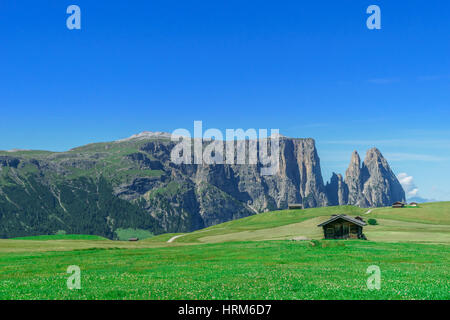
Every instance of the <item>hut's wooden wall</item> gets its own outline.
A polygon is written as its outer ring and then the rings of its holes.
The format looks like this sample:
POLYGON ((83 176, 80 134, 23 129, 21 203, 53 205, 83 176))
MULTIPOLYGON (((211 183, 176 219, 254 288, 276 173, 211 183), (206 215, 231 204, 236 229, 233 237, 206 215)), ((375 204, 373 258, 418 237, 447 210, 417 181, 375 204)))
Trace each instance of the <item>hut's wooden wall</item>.
POLYGON ((356 239, 361 238, 362 234, 362 227, 347 221, 340 219, 323 226, 324 234, 325 239, 345 239, 349 238, 352 239, 356 239))

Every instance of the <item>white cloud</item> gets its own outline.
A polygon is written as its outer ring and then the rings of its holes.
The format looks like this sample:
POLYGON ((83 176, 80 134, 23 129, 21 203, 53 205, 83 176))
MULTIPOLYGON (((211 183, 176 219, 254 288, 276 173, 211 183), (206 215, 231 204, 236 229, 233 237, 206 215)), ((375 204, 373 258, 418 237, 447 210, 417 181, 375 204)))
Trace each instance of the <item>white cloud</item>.
POLYGON ((414 178, 406 173, 399 173, 397 177, 405 192, 408 198, 413 197, 418 195, 419 190, 415 184, 414 182, 414 178))

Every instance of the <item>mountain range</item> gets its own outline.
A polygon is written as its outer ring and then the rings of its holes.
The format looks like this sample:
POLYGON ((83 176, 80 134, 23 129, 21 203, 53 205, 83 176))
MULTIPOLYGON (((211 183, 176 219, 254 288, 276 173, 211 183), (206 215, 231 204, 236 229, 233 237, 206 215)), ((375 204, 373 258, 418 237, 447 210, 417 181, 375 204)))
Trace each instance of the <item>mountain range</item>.
POLYGON ((368 150, 363 163, 356 151, 351 155, 350 164, 344 175, 336 174, 325 184, 322 177, 320 162, 314 140, 280 137, 280 149, 279 170, 275 175, 264 176, 260 174, 261 165, 215 164, 210 165, 174 164, 169 156, 176 143, 171 141, 168 133, 145 132, 128 138, 111 142, 90 144, 63 152, 16 150, 0 152, 0 238, 19 236, 61 233, 94 234, 114 239, 120 229, 141 229, 150 231, 156 234, 166 232, 187 232, 266 211, 287 208, 289 203, 301 203, 305 208, 312 207, 342 205, 356 205, 362 207, 373 207, 389 205, 396 201, 405 201, 405 192, 380 151, 375 148, 368 150))

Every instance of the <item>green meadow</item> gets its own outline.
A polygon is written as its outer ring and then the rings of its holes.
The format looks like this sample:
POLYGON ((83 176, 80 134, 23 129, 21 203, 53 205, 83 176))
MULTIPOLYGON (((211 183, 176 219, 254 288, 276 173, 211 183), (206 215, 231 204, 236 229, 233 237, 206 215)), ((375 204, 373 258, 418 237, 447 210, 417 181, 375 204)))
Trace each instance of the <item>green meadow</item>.
POLYGON ((450 299, 450 203, 428 203, 416 208, 380 208, 369 210, 349 206, 277 211, 260 214, 186 234, 164 234, 136 242, 114 241, 95 236, 73 235, 42 236, 0 240, 0 299, 446 299, 450 299), (322 230, 316 226, 335 212, 363 216, 365 220, 376 219, 379 224, 363 227, 368 240, 322 240, 322 230), (66 271, 72 264, 81 268, 81 290, 68 290, 66 282, 69 276, 66 271), (368 278, 367 267, 377 265, 381 271, 381 290, 369 290, 366 284, 368 278))

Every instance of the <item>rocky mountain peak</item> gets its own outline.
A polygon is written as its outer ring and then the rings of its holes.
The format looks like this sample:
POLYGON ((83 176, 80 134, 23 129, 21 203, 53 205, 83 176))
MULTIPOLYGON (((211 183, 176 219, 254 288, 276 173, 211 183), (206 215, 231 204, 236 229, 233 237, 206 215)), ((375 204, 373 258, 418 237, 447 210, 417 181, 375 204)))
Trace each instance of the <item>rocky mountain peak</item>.
POLYGON ((369 149, 366 154, 366 158, 364 159, 367 159, 372 156, 378 157, 382 157, 382 155, 378 148, 374 147, 370 149, 369 149))
POLYGON ((359 155, 357 151, 355 149, 352 153, 349 168, 347 169, 351 169, 358 170, 361 168, 361 160, 359 155))
POLYGON ((396 201, 405 201, 405 195, 404 191, 388 163, 381 153, 377 148, 372 148, 367 151, 363 164, 357 151, 352 152, 350 163, 345 175, 345 181, 341 181, 339 175, 333 174, 330 183, 326 185, 327 195, 331 204, 337 205, 348 204, 364 207, 386 206, 391 204, 396 201))
POLYGON ((392 203, 396 201, 405 201, 405 193, 401 185, 396 176, 391 169, 387 161, 377 148, 373 148, 368 150, 364 161, 362 169, 365 175, 363 190, 364 198, 373 206, 381 206, 392 203))
POLYGON ((366 164, 375 161, 382 161, 386 163, 388 163, 387 162, 379 150, 380 149, 374 148, 369 149, 366 154, 364 161, 366 164))
POLYGON ((360 175, 361 167, 361 160, 359 155, 357 151, 353 151, 348 169, 346 171, 346 177, 356 177, 356 176, 360 175))
POLYGON ((352 152, 350 163, 345 175, 345 182, 348 188, 348 200, 349 204, 354 204, 362 206, 366 206, 367 205, 363 199, 361 198, 363 183, 361 168, 361 160, 359 155, 356 150, 352 152))

